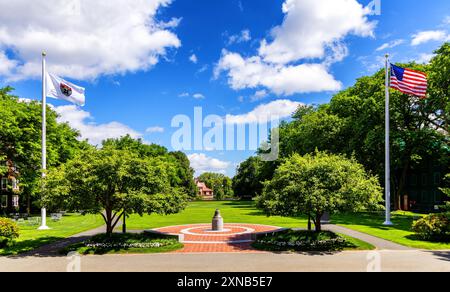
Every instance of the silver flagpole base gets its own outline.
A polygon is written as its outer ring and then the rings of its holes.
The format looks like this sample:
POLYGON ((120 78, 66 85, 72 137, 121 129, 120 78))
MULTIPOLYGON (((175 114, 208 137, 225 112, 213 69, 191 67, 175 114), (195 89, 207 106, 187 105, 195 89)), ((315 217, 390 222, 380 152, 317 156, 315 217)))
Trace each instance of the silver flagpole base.
POLYGON ((47 209, 43 208, 41 210, 41 218, 42 216, 41 222, 41 226, 37 229, 40 230, 47 230, 51 229, 47 226, 46 221, 46 210, 47 209))
POLYGON ((385 226, 393 226, 394 224, 390 221, 386 221, 382 224, 385 226))

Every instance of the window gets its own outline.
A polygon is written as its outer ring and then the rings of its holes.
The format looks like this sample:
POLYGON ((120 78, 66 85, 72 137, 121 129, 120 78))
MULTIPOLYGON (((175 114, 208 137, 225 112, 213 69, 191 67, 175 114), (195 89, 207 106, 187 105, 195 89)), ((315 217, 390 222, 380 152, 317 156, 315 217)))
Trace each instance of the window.
POLYGON ((1 181, 1 190, 7 190, 8 182, 7 178, 2 178, 1 181))
POLYGON ((14 178, 12 180, 12 188, 14 191, 18 191, 19 189, 19 181, 14 178))
POLYGON ((435 172, 437 173, 434 173, 434 184, 435 186, 439 186, 441 183, 441 177, 439 172, 435 172))
POLYGON ((427 181, 427 174, 422 174, 421 182, 422 186, 426 186, 428 182, 427 181))
POLYGON ((12 198, 12 205, 14 208, 18 208, 19 206, 19 197, 18 195, 14 195, 12 198))
POLYGON ((411 186, 417 186, 418 180, 418 179, 417 175, 413 174, 410 179, 411 183, 411 186))
POLYGON ((8 206, 8 197, 6 195, 2 195, 1 197, 0 195, 0 206, 3 208, 7 208, 8 206))

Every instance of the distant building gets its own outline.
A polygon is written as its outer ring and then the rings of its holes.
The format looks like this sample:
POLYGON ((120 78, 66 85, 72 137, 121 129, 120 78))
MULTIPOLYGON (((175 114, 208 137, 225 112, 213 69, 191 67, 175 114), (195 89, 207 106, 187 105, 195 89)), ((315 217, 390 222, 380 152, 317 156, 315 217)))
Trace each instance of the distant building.
POLYGON ((198 196, 205 200, 214 200, 214 191, 207 187, 207 185, 198 179, 195 180, 198 190, 198 196))
POLYGON ((3 162, 8 168, 7 174, 0 175, 0 212, 7 213, 18 211, 19 205, 19 190, 20 192, 18 176, 19 178, 19 172, 17 168, 12 161, 8 160, 9 161, 3 162))

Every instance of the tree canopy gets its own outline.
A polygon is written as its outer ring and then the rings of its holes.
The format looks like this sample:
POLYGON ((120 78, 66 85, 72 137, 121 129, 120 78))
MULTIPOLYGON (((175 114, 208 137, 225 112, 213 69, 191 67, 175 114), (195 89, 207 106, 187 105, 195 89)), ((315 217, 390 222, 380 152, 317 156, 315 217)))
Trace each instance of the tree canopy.
POLYGON ((116 142, 110 141, 101 149, 94 148, 83 151, 61 166, 50 170, 44 182, 45 195, 43 200, 46 206, 57 208, 63 208, 67 210, 82 210, 87 213, 101 214, 105 221, 107 234, 111 234, 124 213, 129 214, 170 214, 178 213, 186 207, 187 195, 182 188, 170 181, 174 166, 159 157, 153 157, 141 156, 134 151, 127 149, 118 149, 113 146, 116 142))
MULTIPOLYGON (((314 153, 316 149, 336 154, 342 154, 354 158, 363 165, 368 172, 378 176, 384 185, 385 92, 384 69, 371 76, 362 77, 352 86, 334 95, 330 103, 318 106, 301 106, 294 115, 292 122, 285 122, 280 125, 280 158, 286 158, 296 153, 302 155, 314 153)), ((408 174, 415 169, 420 169, 423 165, 432 161, 434 166, 445 172, 450 172, 450 140, 449 135, 450 127, 450 43, 446 43, 436 51, 436 55, 429 64, 410 63, 397 65, 426 72, 429 80, 428 99, 419 99, 391 89, 391 128, 392 178, 395 208, 400 209, 408 174)), ((252 179, 258 175, 258 183, 253 183, 246 189, 238 189, 238 191, 253 194, 261 193, 263 181, 272 179, 279 162, 266 162, 258 163, 252 158, 240 165, 234 181, 235 186, 241 186, 243 181, 252 179)))
MULTIPOLYGON (((29 200, 21 200, 22 204, 25 202, 28 204, 27 208, 29 212, 31 199, 40 191, 37 187, 41 176, 41 133, 42 121, 41 114, 42 112, 40 103, 36 101, 29 101, 21 100, 17 97, 11 94, 13 88, 7 87, 0 90, 0 157, 11 160, 18 166, 20 173, 20 185, 22 192, 29 200)), ((78 140, 79 136, 78 132, 70 128, 68 124, 57 122, 57 113, 47 106, 47 162, 49 167, 55 167, 74 157, 78 151, 89 147, 88 143, 78 140)))
POLYGON ((258 206, 268 215, 294 216, 307 215, 313 219, 317 231, 321 231, 321 219, 324 213, 349 212, 378 209, 382 200, 382 190, 379 184, 377 177, 369 175, 365 172, 364 167, 353 159, 348 159, 340 155, 333 155, 325 153, 318 152, 302 156, 295 154, 285 160, 276 171, 273 179, 265 183, 263 193, 258 199, 258 206))

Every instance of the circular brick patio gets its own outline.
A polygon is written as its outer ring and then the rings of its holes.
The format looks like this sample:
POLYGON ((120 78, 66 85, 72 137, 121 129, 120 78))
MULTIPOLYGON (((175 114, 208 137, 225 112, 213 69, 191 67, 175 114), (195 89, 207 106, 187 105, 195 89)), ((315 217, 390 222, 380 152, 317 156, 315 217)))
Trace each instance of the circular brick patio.
POLYGON ((175 253, 213 253, 246 252, 258 252, 251 247, 251 246, 256 234, 272 232, 280 230, 282 228, 271 226, 248 224, 225 224, 223 232, 216 232, 211 230, 211 224, 201 224, 165 227, 153 230, 160 233, 180 236, 181 240, 185 247, 175 253))

